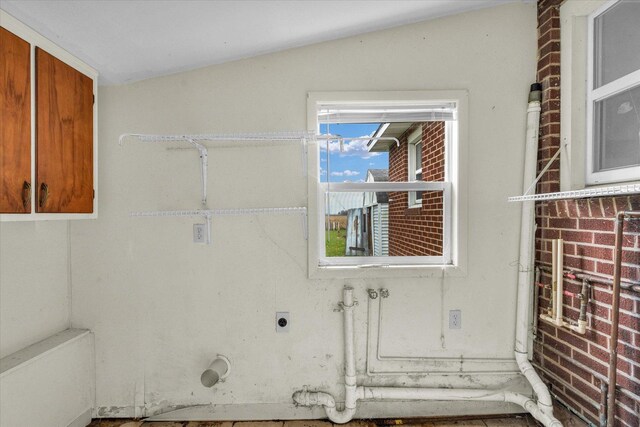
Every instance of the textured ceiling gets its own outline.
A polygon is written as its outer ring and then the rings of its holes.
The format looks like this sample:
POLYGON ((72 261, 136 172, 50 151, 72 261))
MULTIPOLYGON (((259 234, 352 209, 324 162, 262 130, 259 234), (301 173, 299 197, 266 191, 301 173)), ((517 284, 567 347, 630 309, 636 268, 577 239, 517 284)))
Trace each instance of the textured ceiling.
POLYGON ((228 1, 201 0, 129 1, 62 0, 46 1, 2 0, 0 8, 55 42, 99 71, 102 85, 120 84, 197 68, 324 41, 336 39, 462 12, 520 0, 384 0, 354 1, 350 0, 228 1))

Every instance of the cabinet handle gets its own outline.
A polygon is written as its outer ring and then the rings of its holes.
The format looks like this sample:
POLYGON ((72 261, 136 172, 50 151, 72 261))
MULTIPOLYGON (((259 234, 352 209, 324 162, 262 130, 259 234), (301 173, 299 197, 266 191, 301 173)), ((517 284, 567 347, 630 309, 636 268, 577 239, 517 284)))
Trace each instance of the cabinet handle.
POLYGON ((27 210, 29 209, 31 198, 31 185, 28 181, 24 181, 22 191, 22 200, 24 209, 27 210))
POLYGON ((46 203, 49 196, 49 192, 47 183, 42 183, 40 187, 39 203, 39 207, 42 208, 44 207, 46 203))

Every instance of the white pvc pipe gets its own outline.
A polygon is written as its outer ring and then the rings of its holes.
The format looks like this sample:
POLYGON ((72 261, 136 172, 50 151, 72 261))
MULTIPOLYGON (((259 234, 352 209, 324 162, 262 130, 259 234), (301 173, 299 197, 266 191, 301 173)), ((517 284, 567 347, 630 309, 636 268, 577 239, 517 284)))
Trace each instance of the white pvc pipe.
MULTIPOLYGON (((533 201, 525 201, 522 206, 521 219, 520 245, 516 311, 515 358, 521 372, 528 380, 537 396, 537 406, 543 417, 547 418, 547 422, 541 421, 546 426, 562 425, 553 416, 553 409, 551 397, 547 388, 535 371, 528 359, 528 353, 529 311, 532 304, 530 300, 532 291, 533 280, 535 221, 535 206, 533 201)), ((527 115, 527 126, 525 142, 525 155, 523 185, 525 189, 535 180, 537 165, 538 143, 538 133, 540 118, 540 88, 538 87, 530 93, 527 115)), ((530 409, 525 407, 530 412, 535 415, 530 409)))
POLYGON ((230 369, 230 363, 228 359, 222 355, 218 355, 208 367, 201 375, 201 382, 204 386, 209 388, 214 386, 214 385, 228 376, 230 369))
MULTIPOLYGON (((355 414, 357 399, 380 400, 388 399, 405 400, 433 400, 500 401, 514 403, 520 405, 546 427, 563 427, 553 415, 552 399, 548 390, 533 368, 527 357, 530 302, 533 283, 533 244, 535 212, 533 202, 523 202, 521 232, 516 319, 515 358, 521 372, 530 383, 537 397, 537 402, 526 396, 504 390, 452 389, 378 387, 356 387, 355 354, 353 343, 353 288, 344 287, 343 298, 345 354, 345 411, 337 411, 334 397, 322 392, 296 391, 292 399, 298 404, 306 406, 323 405, 327 416, 332 422, 341 424, 350 421, 355 414)), ((530 98, 527 119, 525 170, 524 188, 535 179, 537 160, 537 147, 540 112, 539 88, 537 94, 530 98)))
POLYGON ((345 287, 343 291, 343 302, 342 306, 344 315, 345 371, 345 383, 346 389, 345 410, 352 410, 355 414, 356 403, 357 399, 356 394, 356 376, 355 359, 354 336, 354 317, 353 313, 354 307, 353 292, 353 288, 349 287, 345 287))
POLYGON ((514 403, 520 405, 546 426, 551 427, 563 427, 560 422, 542 412, 534 400, 524 395, 503 390, 461 389, 440 389, 418 388, 380 387, 358 387, 358 395, 367 400, 425 400, 448 401, 484 401, 505 402, 514 403))
POLYGON ((344 337, 345 359, 345 407, 343 411, 337 410, 334 397, 326 393, 320 392, 297 391, 293 395, 293 399, 297 404, 305 406, 311 406, 320 405, 324 407, 327 416, 333 423, 343 424, 349 422, 355 414, 358 397, 357 394, 354 341, 353 312, 354 304, 352 287, 345 286, 343 290, 343 302, 340 304, 344 314, 344 337))
POLYGON ((556 248, 555 253, 556 257, 555 261, 556 269, 556 275, 555 279, 556 283, 556 297, 555 304, 556 308, 555 313, 556 313, 555 322, 557 326, 563 326, 563 275, 564 271, 563 264, 563 240, 558 238, 555 242, 556 248))
MULTIPOLYGON (((534 245, 533 238, 535 231, 535 205, 533 201, 526 201, 522 203, 521 220, 518 282, 515 349, 516 353, 527 353, 529 322, 530 317, 529 312, 531 305, 533 275, 534 271, 534 245)), ((525 192, 536 177, 538 142, 538 131, 541 108, 539 98, 530 101, 527 112, 527 123, 525 145, 525 154, 523 188, 525 192)))
MULTIPOLYGON (((563 320, 563 277, 564 272, 563 263, 563 239, 554 239, 551 241, 552 255, 552 274, 550 300, 551 311, 546 315, 541 313, 540 318, 560 328, 564 326, 574 328, 563 320)), ((585 326, 587 322, 582 322, 585 326)))
MULTIPOLYGON (((553 417, 550 399, 548 405, 537 403, 527 396, 503 390, 469 389, 440 389, 418 388, 382 387, 357 387, 356 382, 353 313, 354 306, 353 289, 345 286, 343 293, 344 327, 345 355, 345 407, 342 412, 337 409, 334 397, 327 393, 322 392, 298 391, 293 394, 293 399, 296 404, 307 406, 323 406, 327 417, 334 423, 343 424, 352 420, 355 414, 357 401, 362 399, 373 400, 431 400, 454 401, 491 401, 516 403, 521 406, 547 427, 562 427, 561 423, 553 417)), ((532 383, 534 390, 538 396, 543 395, 547 390, 543 383, 538 378, 538 383, 534 384, 537 375, 526 358, 526 353, 516 357, 525 377, 532 383)))

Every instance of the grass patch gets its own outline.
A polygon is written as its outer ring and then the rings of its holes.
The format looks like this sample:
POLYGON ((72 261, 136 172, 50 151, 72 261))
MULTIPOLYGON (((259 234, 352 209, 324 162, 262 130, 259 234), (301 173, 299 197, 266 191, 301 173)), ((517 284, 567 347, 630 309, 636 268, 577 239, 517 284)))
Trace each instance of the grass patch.
POLYGON ((325 239, 325 249, 327 257, 340 257, 345 256, 346 248, 346 230, 335 230, 325 231, 326 234, 325 239))

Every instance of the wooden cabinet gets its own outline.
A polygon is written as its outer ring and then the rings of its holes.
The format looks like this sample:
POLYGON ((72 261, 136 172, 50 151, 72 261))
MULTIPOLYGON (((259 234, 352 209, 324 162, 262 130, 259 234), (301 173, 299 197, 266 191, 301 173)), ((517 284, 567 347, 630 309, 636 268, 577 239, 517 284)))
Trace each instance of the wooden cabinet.
POLYGON ((36 144, 36 154, 37 212, 60 213, 91 213, 93 209, 93 80, 41 49, 36 47, 36 119, 37 123, 36 144))
POLYGON ((81 219, 96 217, 95 189, 97 182, 95 95, 97 72, 1 11, 3 24, 0 28, 0 180, 0 220, 81 219))
POLYGON ((31 153, 31 110, 30 45, 24 40, 0 26, 0 69, 2 73, 0 77, 0 125, 0 213, 21 213, 30 212, 31 153))

